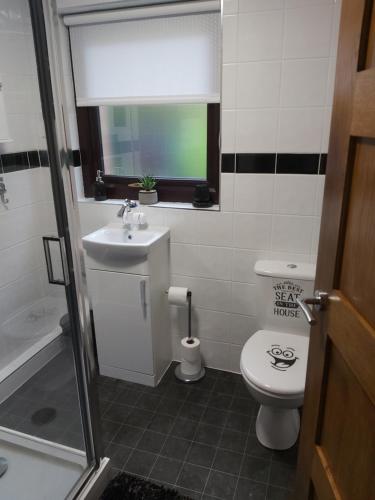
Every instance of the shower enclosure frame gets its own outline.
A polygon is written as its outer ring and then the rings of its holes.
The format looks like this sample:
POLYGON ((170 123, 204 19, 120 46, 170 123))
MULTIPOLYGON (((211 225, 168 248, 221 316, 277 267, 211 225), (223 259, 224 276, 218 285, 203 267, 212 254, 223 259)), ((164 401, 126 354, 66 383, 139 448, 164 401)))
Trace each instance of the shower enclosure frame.
POLYGON ((63 112, 64 99, 59 83, 59 69, 56 64, 56 48, 54 44, 53 27, 49 5, 41 0, 29 0, 40 93, 46 136, 58 237, 64 243, 62 249, 63 257, 66 261, 66 280, 64 284, 72 334, 72 340, 78 390, 87 461, 88 466, 69 494, 68 498, 76 498, 90 481, 106 479, 109 461, 103 461, 104 456, 100 436, 100 421, 98 400, 95 379, 97 375, 97 365, 95 355, 94 339, 90 315, 79 226, 78 206, 72 191, 72 178, 70 174, 71 152, 67 145, 63 112), (95 475, 102 475, 96 479, 95 475))

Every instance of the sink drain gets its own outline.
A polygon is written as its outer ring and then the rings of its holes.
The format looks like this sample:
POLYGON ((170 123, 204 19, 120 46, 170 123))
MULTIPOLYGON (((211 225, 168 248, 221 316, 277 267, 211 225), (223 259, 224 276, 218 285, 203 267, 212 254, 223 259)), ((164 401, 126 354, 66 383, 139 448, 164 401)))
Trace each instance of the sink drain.
POLYGON ((39 425, 39 426, 47 424, 53 421, 56 417, 57 412, 55 408, 46 408, 48 407, 38 410, 32 414, 31 419, 31 420, 35 425, 39 425))
POLYGON ((6 458, 2 457, 0 457, 0 478, 5 474, 8 469, 8 460, 6 458))

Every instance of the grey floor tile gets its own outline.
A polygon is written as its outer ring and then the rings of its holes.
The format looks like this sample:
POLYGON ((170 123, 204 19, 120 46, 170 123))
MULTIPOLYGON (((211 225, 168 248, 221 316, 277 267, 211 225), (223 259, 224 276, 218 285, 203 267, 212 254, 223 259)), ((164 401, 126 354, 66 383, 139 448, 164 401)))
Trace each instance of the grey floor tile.
POLYGON ((122 469, 124 466, 133 450, 129 447, 120 445, 114 443, 110 443, 105 450, 105 455, 111 459, 112 466, 118 469, 122 469))
POLYGON ((194 465, 185 463, 182 468, 176 485, 198 492, 203 492, 204 487, 209 473, 209 469, 194 465))
POLYGON ((160 402, 158 407, 157 412, 161 414, 165 414, 173 416, 176 416, 179 412, 183 404, 183 401, 167 397, 163 397, 160 402))
POLYGON ((137 449, 154 453, 159 453, 161 450, 167 438, 167 434, 157 433, 153 431, 146 430, 143 434, 140 440, 137 445, 137 449))
POLYGON ((217 445, 221 436, 222 430, 221 428, 210 425, 200 423, 196 430, 196 434, 194 440, 197 442, 214 446, 218 446, 217 445))
POLYGON ((211 393, 208 403, 208 406, 214 408, 224 410, 229 410, 231 406, 233 398, 233 396, 231 395, 216 393, 211 393))
POLYGON ((110 403, 103 414, 103 418, 116 422, 121 423, 119 424, 125 423, 126 420, 133 408, 128 406, 115 403, 110 403))
POLYGON ((284 463, 292 466, 296 466, 297 462, 298 454, 298 443, 291 448, 286 450, 278 451, 280 450, 275 450, 273 451, 272 460, 275 461, 284 463))
POLYGON ((245 456, 241 469, 240 475, 245 478, 260 482, 267 483, 268 479, 271 462, 270 461, 250 456, 245 456))
POLYGON ((134 448, 136 447, 144 431, 140 428, 133 427, 126 425, 122 425, 116 434, 113 438, 113 442, 121 445, 128 446, 134 448))
POLYGON ((162 433, 169 433, 171 430, 175 421, 174 417, 165 415, 157 414, 158 413, 154 414, 148 426, 148 429, 151 430, 162 433))
POLYGON ((234 412, 230 412, 229 411, 228 416, 226 423, 226 428, 235 431, 247 433, 252 422, 252 417, 247 415, 239 414, 234 412))
POLYGON ((174 422, 173 429, 172 427, 171 434, 173 436, 189 440, 193 439, 196 433, 197 427, 197 422, 186 419, 179 417, 177 417, 174 422))
POLYGON ((210 473, 207 484, 204 491, 204 494, 210 496, 224 500, 230 500, 233 498, 237 481, 237 476, 226 474, 212 470, 210 473))
POLYGON ((247 434, 235 431, 228 429, 224 429, 219 443, 219 447, 224 449, 228 449, 240 453, 244 452, 246 444, 247 434))
POLYGON ((206 390, 196 389, 193 386, 191 391, 187 397, 186 401, 187 401, 202 405, 207 406, 211 392, 206 390))
POLYGON ((253 415, 257 413, 258 407, 259 406, 257 402, 249 396, 247 397, 237 397, 233 398, 231 406, 231 411, 242 414, 249 415, 253 415))
POLYGON ((277 462, 272 462, 270 476, 269 481, 270 485, 289 489, 293 488, 294 484, 295 474, 295 468, 289 465, 283 463, 277 462))
POLYGON ((201 500, 201 493, 197 492, 184 488, 175 486, 174 489, 183 496, 187 497, 188 499, 195 500, 201 500))
POLYGON ((201 422, 205 424, 218 426, 219 427, 224 427, 226 423, 228 416, 228 412, 224 410, 219 410, 215 408, 207 407, 202 417, 201 422))
POLYGON ((163 457, 159 456, 150 473, 150 478, 166 483, 175 484, 176 481, 182 466, 182 462, 171 458, 163 457))
POLYGON ((272 450, 269 449, 263 446, 259 441, 256 436, 257 435, 249 435, 247 442, 246 449, 246 453, 249 455, 254 456, 259 458, 270 459, 273 455, 272 450))
POLYGON ((160 401, 160 399, 158 396, 146 393, 143 393, 139 399, 136 404, 136 407, 146 410, 153 411, 155 411, 159 405, 160 401))
POLYGON ((244 478, 240 478, 237 487, 235 496, 235 500, 266 500, 267 486, 264 484, 258 483, 244 478))
POLYGON ((127 461, 124 467, 124 471, 146 477, 149 475, 157 457, 155 454, 148 452, 138 450, 134 450, 127 461))
POLYGON ((285 489, 272 486, 268 486, 266 500, 290 500, 292 495, 290 490, 285 489))
POLYGON ((216 449, 215 447, 195 442, 192 445, 186 458, 186 461, 193 464, 203 466, 210 468, 212 464, 215 455, 216 449))
POLYGON ((222 472, 233 474, 237 474, 238 476, 240 470, 242 461, 243 455, 229 450, 224 450, 219 448, 217 451, 214 462, 212 468, 222 472))
POLYGON ((187 418, 191 420, 199 421, 205 411, 206 407, 202 405, 186 401, 187 402, 184 402, 181 408, 179 415, 184 418, 187 418))
POLYGON ((148 427, 154 416, 154 413, 146 410, 144 410, 137 408, 133 408, 126 419, 125 423, 134 427, 139 427, 144 429, 148 427))
POLYGON ((166 441, 161 451, 161 455, 180 460, 184 460, 186 456, 187 452, 191 445, 191 442, 187 440, 178 438, 171 436, 169 436, 166 441))

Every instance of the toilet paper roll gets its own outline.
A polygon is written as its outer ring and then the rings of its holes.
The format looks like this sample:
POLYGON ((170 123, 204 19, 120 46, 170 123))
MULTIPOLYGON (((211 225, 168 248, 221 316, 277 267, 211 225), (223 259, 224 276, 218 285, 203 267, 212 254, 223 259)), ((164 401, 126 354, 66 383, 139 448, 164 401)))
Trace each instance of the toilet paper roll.
POLYGON ((198 338, 194 337, 188 338, 190 337, 184 337, 181 341, 181 358, 189 362, 193 362, 200 358, 200 342, 198 338))
POLYGON ((186 305, 188 302, 188 294, 189 290, 187 288, 181 287, 170 287, 168 290, 168 300, 170 304, 179 305, 186 305))
POLYGON ((181 372, 186 375, 194 375, 198 374, 201 370, 200 340, 195 337, 186 337, 181 340, 181 372))

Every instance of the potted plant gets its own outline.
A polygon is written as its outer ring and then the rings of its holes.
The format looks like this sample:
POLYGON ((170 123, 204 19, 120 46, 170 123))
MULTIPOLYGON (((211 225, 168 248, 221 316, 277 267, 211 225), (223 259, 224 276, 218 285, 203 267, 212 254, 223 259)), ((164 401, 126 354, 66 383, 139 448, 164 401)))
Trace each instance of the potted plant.
POLYGON ((140 204, 145 205, 150 205, 154 204, 158 202, 158 197, 157 192, 155 188, 157 181, 153 176, 146 175, 141 177, 136 185, 140 188, 139 193, 138 199, 140 204))

